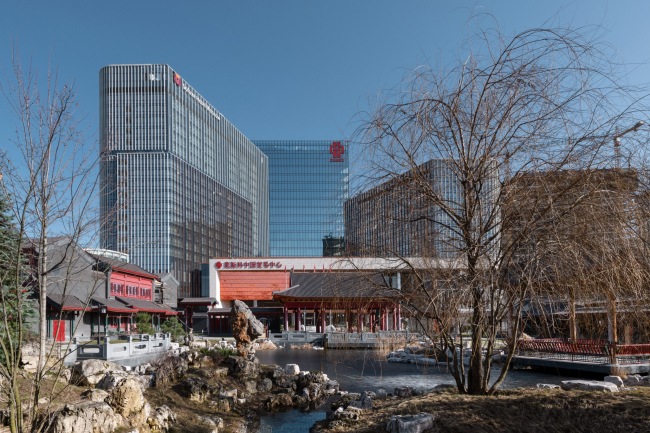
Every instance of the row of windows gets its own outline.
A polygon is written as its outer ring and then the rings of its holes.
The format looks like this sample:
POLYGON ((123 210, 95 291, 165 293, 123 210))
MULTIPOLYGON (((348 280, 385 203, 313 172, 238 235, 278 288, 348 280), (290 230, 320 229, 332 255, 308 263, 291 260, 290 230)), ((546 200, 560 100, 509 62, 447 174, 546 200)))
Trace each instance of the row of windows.
POLYGON ((127 285, 116 283, 111 283, 111 290, 110 292, 111 296, 118 296, 138 298, 151 300, 151 287, 140 287, 133 285, 127 285))

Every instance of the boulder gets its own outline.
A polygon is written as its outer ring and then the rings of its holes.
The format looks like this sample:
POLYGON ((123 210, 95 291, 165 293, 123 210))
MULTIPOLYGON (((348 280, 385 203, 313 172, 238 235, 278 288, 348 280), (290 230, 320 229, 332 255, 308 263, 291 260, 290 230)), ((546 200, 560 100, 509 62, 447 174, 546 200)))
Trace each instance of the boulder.
POLYGON ((124 422, 122 417, 116 414, 109 404, 102 402, 86 402, 75 405, 66 405, 63 410, 56 414, 50 431, 53 433, 79 433, 83 432, 102 433, 110 433, 122 426, 124 422))
POLYGON ((238 300, 234 300, 231 313, 232 321, 232 330, 239 356, 246 357, 254 354, 254 350, 251 343, 257 338, 263 335, 265 330, 264 326, 253 314, 246 304, 238 300))
POLYGON ((154 410, 147 419, 147 423, 150 427, 153 433, 163 433, 169 431, 171 427, 176 421, 176 414, 167 406, 164 405, 154 410))
POLYGON ((385 400, 387 397, 387 393, 385 389, 378 389, 376 393, 377 398, 383 400, 385 400))
POLYGON ((258 391, 261 392, 270 392, 273 386, 272 380, 268 378, 264 378, 257 387, 258 391))
POLYGON ((433 424, 434 418, 432 414, 423 412, 413 415, 403 415, 405 416, 397 415, 391 417, 386 427, 386 431, 390 433, 421 433, 426 430, 433 428, 433 424))
POLYGON ((219 396, 223 398, 232 398, 236 399, 238 394, 238 392, 236 388, 234 389, 220 392, 219 396))
POLYGON ((288 375, 297 375, 300 373, 300 369, 298 365, 296 364, 287 364, 285 367, 285 373, 288 375))
POLYGON ((620 376, 613 375, 611 376, 606 376, 604 379, 605 382, 613 383, 614 384, 618 387, 623 387, 624 385, 624 383, 620 376))
POLYGON ((352 422, 360 420, 360 411, 352 409, 345 409, 342 407, 340 407, 333 412, 327 419, 334 420, 344 420, 348 422, 352 422))
POLYGON ((182 395, 187 398, 193 401, 202 402, 206 400, 210 393, 210 387, 205 380, 194 377, 191 377, 184 380, 181 384, 182 395))
POLYGON ((547 384, 539 383, 535 386, 538 388, 545 389, 556 389, 561 387, 559 385, 551 384, 547 384))
POLYGON ((228 397, 223 397, 219 396, 216 400, 209 402, 209 405, 215 409, 216 411, 225 413, 229 412, 234 408, 235 404, 236 398, 228 397))
POLYGON ((642 386, 643 384, 643 380, 641 376, 639 375, 630 375, 624 380, 623 381, 626 386, 642 386))
POLYGON ((326 389, 330 390, 330 389, 335 391, 335 392, 340 390, 340 386, 338 382, 339 381, 332 380, 328 380, 325 385, 326 385, 326 389))
POLYGON ((71 378, 72 374, 71 370, 67 368, 63 368, 61 371, 59 376, 57 380, 60 382, 65 383, 69 383, 71 378))
POLYGON ((291 396, 287 394, 276 394, 278 395, 273 395, 269 397, 265 403, 267 410, 276 410, 288 408, 293 406, 293 402, 291 396))
POLYGON ((130 378, 129 377, 112 390, 107 401, 117 414, 127 417, 133 414, 140 412, 143 408, 145 404, 145 400, 139 385, 136 381, 130 378))
POLYGON ((372 410, 373 407, 372 402, 372 398, 365 394, 360 398, 362 399, 358 400, 352 401, 348 407, 349 408, 351 407, 363 410, 372 410))
POLYGON ((198 415, 197 419, 208 425, 210 428, 215 429, 212 431, 217 431, 223 428, 224 424, 223 419, 217 416, 202 416, 198 415))
POLYGON ((224 377, 228 375, 228 368, 224 367, 217 367, 212 370, 213 372, 215 377, 224 377))
POLYGON ((99 389, 90 389, 80 394, 83 396, 89 399, 90 401, 95 402, 103 402, 109 395, 109 393, 103 390, 99 389))
POLYGON ((257 384, 255 381, 251 380, 244 382, 244 384, 247 392, 248 392, 252 394, 257 393, 257 384))
POLYGON ((570 380, 568 381, 562 381, 560 386, 564 391, 571 390, 595 391, 612 392, 618 392, 618 388, 615 384, 607 382, 596 381, 578 380, 570 380))
POLYGON ((74 365, 71 376, 71 383, 77 384, 83 386, 89 386, 93 387, 99 383, 109 371, 117 371, 122 372, 122 367, 115 363, 107 361, 95 359, 91 359, 78 362, 74 365))
POLYGON ((135 373, 139 374, 143 374, 147 373, 147 369, 150 368, 151 368, 151 364, 147 363, 145 364, 143 364, 139 365, 132 369, 135 373))
POLYGON ((228 360, 230 365, 229 368, 229 375, 241 380, 249 380, 258 378, 260 371, 260 367, 259 360, 254 357, 251 359, 238 356, 229 356, 228 360))
POLYGON ((394 390, 394 395, 398 396, 399 397, 410 397, 416 395, 416 392, 414 388, 410 386, 403 386, 401 387, 396 387, 394 390))

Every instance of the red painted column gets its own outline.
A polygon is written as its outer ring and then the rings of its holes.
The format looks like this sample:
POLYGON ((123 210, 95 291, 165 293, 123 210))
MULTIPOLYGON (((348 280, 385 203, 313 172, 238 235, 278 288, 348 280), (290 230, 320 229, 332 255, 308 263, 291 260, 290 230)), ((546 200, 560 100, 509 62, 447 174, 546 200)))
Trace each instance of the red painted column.
POLYGON ((373 311, 369 311, 369 324, 370 332, 375 332, 375 312, 373 311))
POLYGON ((380 309, 379 313, 380 323, 380 330, 383 331, 385 330, 385 313, 384 309, 380 309))
POLYGON ((393 330, 396 331, 397 329, 397 308, 393 308, 393 330))
POLYGON ((362 333, 363 331, 363 312, 361 309, 357 309, 357 331, 358 333, 362 333))
POLYGON ((397 327, 396 329, 400 331, 402 330, 401 327, 401 308, 400 304, 398 304, 396 309, 397 319, 397 327))
POLYGON ((300 331, 301 329, 301 312, 300 308, 297 308, 296 311, 296 331, 300 331))
POLYGON ((287 331, 288 331, 288 323, 289 325, 288 317, 288 310, 285 305, 284 309, 283 307, 284 317, 284 330, 287 331))

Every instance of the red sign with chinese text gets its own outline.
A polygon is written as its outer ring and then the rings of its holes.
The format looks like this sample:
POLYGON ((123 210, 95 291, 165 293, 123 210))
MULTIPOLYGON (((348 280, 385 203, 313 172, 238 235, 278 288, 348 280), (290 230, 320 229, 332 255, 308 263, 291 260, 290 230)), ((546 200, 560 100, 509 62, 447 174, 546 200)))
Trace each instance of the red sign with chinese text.
POLYGON ((259 261, 255 261, 221 262, 219 261, 215 263, 215 269, 271 269, 275 268, 278 269, 282 267, 280 262, 259 261))

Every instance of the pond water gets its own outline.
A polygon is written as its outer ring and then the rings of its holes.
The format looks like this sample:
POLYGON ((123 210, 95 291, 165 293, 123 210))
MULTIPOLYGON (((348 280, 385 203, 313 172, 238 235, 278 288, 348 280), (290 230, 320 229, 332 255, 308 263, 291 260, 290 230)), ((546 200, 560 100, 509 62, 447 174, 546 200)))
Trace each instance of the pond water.
MULTIPOLYGON (((280 349, 268 351, 257 351, 256 355, 262 364, 276 364, 284 368, 285 364, 299 364, 301 371, 316 370, 325 372, 330 378, 338 381, 342 390, 352 392, 375 391, 381 387, 391 394, 395 387, 409 385, 418 390, 426 391, 440 384, 455 384, 454 380, 444 367, 420 366, 411 364, 387 363, 385 356, 376 351, 352 350, 332 350, 326 351, 280 349)), ((277 433, 281 432, 300 433, 307 433, 314 422, 325 418, 325 411, 329 409, 329 404, 325 404, 315 411, 303 412, 296 410, 265 417, 261 420, 260 433, 277 433)), ((534 386, 538 383, 557 384, 571 377, 531 370, 518 371, 510 370, 507 375, 500 389, 534 386)), ((492 383, 497 379, 500 369, 500 365, 492 370, 492 383)))
MULTIPOLYGON (((447 372, 446 367, 430 366, 422 366, 411 364, 387 363, 385 356, 376 351, 350 350, 332 350, 326 351, 280 349, 269 351, 257 351, 256 355, 262 364, 277 364, 283 368, 287 364, 298 364, 301 370, 316 370, 325 372, 330 378, 338 381, 342 390, 352 392, 375 391, 381 387, 390 393, 397 386, 412 386, 416 389, 426 391, 440 384, 455 384, 453 377, 447 372)), ((538 383, 558 384, 568 377, 531 370, 518 371, 510 370, 501 386, 502 389, 534 386, 538 383)), ((499 376, 500 364, 491 370, 492 383, 499 376)))

